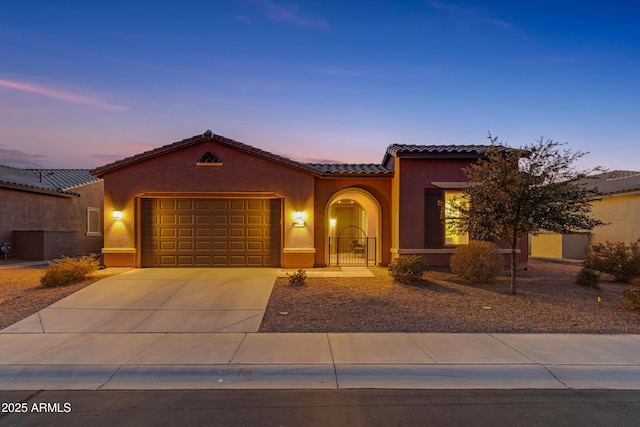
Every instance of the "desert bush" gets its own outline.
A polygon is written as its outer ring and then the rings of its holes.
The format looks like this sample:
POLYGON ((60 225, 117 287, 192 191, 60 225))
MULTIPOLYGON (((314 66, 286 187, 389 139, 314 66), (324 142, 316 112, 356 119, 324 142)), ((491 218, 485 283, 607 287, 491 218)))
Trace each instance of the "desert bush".
POLYGON ((600 274, 590 268, 583 266, 577 275, 575 281, 576 284, 581 286, 594 288, 598 289, 599 287, 598 285, 600 277, 600 274))
POLYGON ((490 242, 482 241, 470 241, 468 245, 459 246, 451 257, 450 261, 450 265, 452 272, 459 275, 465 280, 475 283, 490 283, 495 281, 496 277, 503 273, 504 269, 504 258, 499 249, 496 245, 490 242))
POLYGON ((586 264, 588 268, 613 276, 616 281, 627 283, 640 276, 640 241, 633 242, 628 246, 623 242, 607 242, 595 247, 586 264))
POLYGON ((99 268, 98 262, 94 256, 85 256, 80 258, 74 258, 64 257, 50 262, 48 267, 45 273, 40 280, 42 285, 46 287, 57 287, 84 280, 90 274, 99 268))
POLYGON ((625 304, 628 308, 635 309, 640 309, 640 289, 636 288, 631 288, 629 289, 625 289, 622 293, 623 300, 625 304))
POLYGON ((292 285, 301 285, 305 284, 305 281, 307 277, 306 275, 306 271, 302 269, 298 269, 297 271, 291 274, 287 273, 287 274, 289 278, 289 284, 292 285))
POLYGON ((389 271, 394 281, 403 284, 408 284, 419 281, 424 273, 428 270, 428 262, 423 257, 416 255, 412 255, 408 256, 401 256, 393 260, 389 267, 389 271))

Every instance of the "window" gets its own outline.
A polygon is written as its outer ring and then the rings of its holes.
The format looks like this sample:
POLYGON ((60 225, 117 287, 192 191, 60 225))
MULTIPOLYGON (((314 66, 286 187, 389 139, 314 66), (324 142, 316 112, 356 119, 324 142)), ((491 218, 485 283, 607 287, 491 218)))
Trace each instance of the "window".
POLYGON ((87 221, 86 236, 101 236, 100 208, 87 207, 87 221))
POLYGON ((465 203, 464 198, 464 193, 460 191, 446 191, 444 194, 444 201, 445 210, 444 214, 445 228, 445 245, 460 245, 469 243, 469 237, 468 233, 456 233, 452 226, 453 221, 456 219, 452 211, 451 207, 454 200, 459 203, 465 203))

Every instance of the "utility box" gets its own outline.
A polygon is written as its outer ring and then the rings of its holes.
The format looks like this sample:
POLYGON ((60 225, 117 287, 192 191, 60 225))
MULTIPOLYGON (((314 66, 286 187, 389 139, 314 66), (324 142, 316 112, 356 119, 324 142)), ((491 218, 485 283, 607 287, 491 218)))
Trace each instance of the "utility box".
POLYGON ((14 237, 13 246, 13 258, 21 260, 26 260, 39 261, 60 258, 64 256, 73 256, 77 255, 77 232, 73 231, 22 230, 15 230, 13 233, 14 237))

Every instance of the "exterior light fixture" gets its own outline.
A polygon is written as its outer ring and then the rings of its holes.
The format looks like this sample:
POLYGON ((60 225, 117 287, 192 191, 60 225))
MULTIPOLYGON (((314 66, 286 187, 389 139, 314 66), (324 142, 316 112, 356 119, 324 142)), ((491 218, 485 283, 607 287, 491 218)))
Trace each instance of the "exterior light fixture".
POLYGON ((297 228, 300 227, 305 227, 306 225, 304 220, 305 216, 303 212, 295 212, 293 216, 294 220, 293 226, 297 228))
POLYGON ((118 210, 114 210, 113 212, 112 210, 112 217, 116 220, 121 220, 123 217, 123 212, 118 210))

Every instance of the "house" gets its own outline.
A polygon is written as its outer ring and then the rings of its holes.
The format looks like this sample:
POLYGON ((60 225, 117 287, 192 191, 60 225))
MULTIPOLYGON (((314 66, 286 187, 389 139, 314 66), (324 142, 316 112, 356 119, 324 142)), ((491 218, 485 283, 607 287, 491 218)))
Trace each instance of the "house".
MULTIPOLYGON (((104 213, 104 264, 109 266, 161 267, 258 266, 297 268, 343 264, 388 264, 396 257, 406 254, 418 254, 427 258, 432 266, 446 266, 455 246, 467 242, 467 236, 446 234, 438 201, 452 197, 465 186, 465 178, 462 168, 481 157, 483 146, 389 145, 380 164, 332 164, 302 163, 208 132, 105 165, 90 172, 95 176, 104 179, 105 190, 104 213)), ((527 253, 523 251, 521 261, 526 261, 527 253)))
POLYGON ((617 170, 600 174, 584 180, 580 183, 589 189, 596 189, 599 193, 591 204, 593 217, 603 221, 606 225, 596 227, 589 233, 580 233, 568 235, 563 235, 552 233, 543 233, 531 237, 531 256, 537 257, 575 259, 583 259, 588 257, 589 247, 609 241, 614 242, 619 241, 629 243, 640 239, 640 172, 617 170))
POLYGON ((24 169, 0 165, 0 242, 6 242, 13 246, 9 256, 25 260, 43 260, 80 254, 94 253, 99 254, 102 248, 103 186, 102 180, 93 176, 85 169, 24 169))

